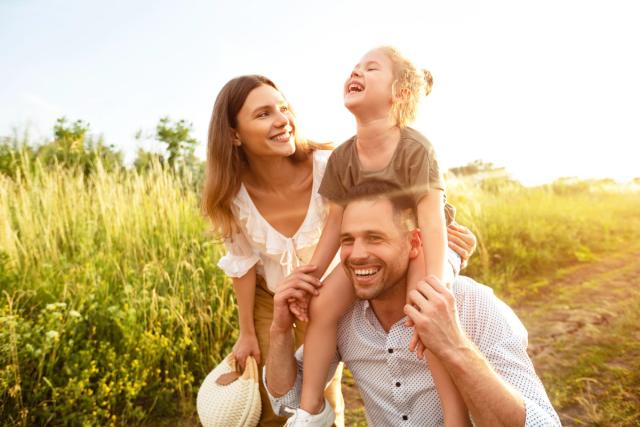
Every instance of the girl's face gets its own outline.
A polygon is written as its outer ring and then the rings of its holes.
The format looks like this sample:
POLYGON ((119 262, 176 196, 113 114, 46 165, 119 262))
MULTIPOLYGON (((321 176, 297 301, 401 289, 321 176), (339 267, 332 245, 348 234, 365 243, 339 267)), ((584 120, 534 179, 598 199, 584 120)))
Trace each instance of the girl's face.
POLYGON ((393 71, 393 63, 385 53, 378 49, 374 49, 363 56, 359 63, 355 66, 344 86, 344 104, 355 116, 362 117, 384 115, 388 115, 393 102, 392 85, 394 80, 393 71))
POLYGON ((268 85, 261 85, 250 92, 237 116, 237 126, 235 130, 234 144, 241 145, 248 157, 268 157, 273 156, 284 157, 292 155, 295 151, 295 119, 293 114, 290 110, 287 102, 279 91, 268 85))

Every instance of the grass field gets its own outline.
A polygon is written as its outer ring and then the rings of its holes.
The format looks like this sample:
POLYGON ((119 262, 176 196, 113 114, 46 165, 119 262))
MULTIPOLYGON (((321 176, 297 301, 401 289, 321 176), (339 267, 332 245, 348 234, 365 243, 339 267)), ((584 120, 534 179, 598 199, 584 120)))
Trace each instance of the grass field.
MULTIPOLYGON (((179 178, 159 167, 144 174, 127 171, 107 173, 98 166, 96 172, 87 176, 67 169, 43 168, 33 163, 26 174, 12 179, 0 174, 0 419, 4 425, 151 425, 177 419, 192 419, 198 385, 209 370, 231 349, 237 333, 235 308, 231 286, 215 266, 221 247, 207 232, 207 225, 199 213, 199 197, 189 176, 179 178)), ((494 287, 499 295, 517 301, 534 298, 549 284, 542 278, 562 267, 591 262, 608 251, 617 251, 640 237, 640 194, 637 189, 597 185, 568 185, 531 189, 513 185, 491 188, 463 182, 451 184, 450 197, 458 209, 460 222, 475 230, 481 242, 466 274, 494 287)), ((608 352, 621 343, 605 339, 594 343, 591 353, 608 352)), ((565 395, 574 395, 576 390, 566 387, 565 395)), ((559 390, 557 400, 563 402, 563 390, 559 390)))

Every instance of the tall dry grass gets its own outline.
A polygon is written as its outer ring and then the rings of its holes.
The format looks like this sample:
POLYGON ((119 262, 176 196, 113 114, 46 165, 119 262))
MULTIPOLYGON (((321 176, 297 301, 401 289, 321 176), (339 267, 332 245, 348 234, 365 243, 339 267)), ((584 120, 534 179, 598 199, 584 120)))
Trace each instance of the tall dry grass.
POLYGON ((76 171, 61 169, 47 170, 36 164, 22 170, 32 171, 13 180, 0 176, 0 339, 0 418, 11 424, 119 425, 139 422, 150 417, 178 417, 193 410, 193 395, 202 377, 233 343, 235 309, 232 292, 215 266, 221 248, 205 233, 206 225, 198 211, 198 194, 192 191, 189 177, 180 178, 158 166, 143 176, 133 172, 107 173, 98 165, 97 172, 87 178, 76 171))
POLYGON ((553 273, 557 269, 578 263, 590 261, 610 251, 621 250, 640 239, 640 187, 631 185, 588 183, 581 181, 570 184, 556 184, 530 188, 505 180, 503 185, 486 186, 482 182, 466 179, 452 182, 448 196, 458 210, 457 220, 472 229, 478 237, 479 242, 477 254, 463 273, 491 286, 498 291, 518 294, 528 292, 526 282, 533 283, 539 277, 553 273))
MULTIPOLYGON (((189 175, 180 177, 158 166, 143 175, 131 171, 107 172, 98 164, 92 175, 61 168, 44 168, 24 157, 21 170, 26 172, 11 179, 0 174, 0 418, 6 425, 130 425, 191 416, 198 385, 208 371, 230 349, 236 334, 236 315, 231 288, 215 265, 222 249, 206 232, 207 227, 199 212, 199 196, 189 175)), ((588 260, 608 250, 619 250, 640 236, 640 198, 638 192, 595 188, 549 188, 527 189, 508 183, 488 188, 470 181, 451 185, 449 197, 458 208, 460 222, 473 228, 480 240, 479 249, 466 273, 501 291, 517 292, 525 280, 567 265, 588 260)))

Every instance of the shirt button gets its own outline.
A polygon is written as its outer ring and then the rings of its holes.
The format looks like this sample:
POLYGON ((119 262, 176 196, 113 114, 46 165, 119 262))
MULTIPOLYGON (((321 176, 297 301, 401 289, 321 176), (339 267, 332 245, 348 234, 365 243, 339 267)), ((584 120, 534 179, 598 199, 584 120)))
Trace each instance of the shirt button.
POLYGON ((401 385, 401 383, 400 382, 396 382, 395 385, 396 387, 400 387, 401 385))
POLYGON ((407 415, 403 415, 402 418, 405 422, 406 421, 408 420, 408 416, 407 415))
POLYGON ((393 349, 391 348, 389 348, 388 351, 388 353, 393 353, 393 349))

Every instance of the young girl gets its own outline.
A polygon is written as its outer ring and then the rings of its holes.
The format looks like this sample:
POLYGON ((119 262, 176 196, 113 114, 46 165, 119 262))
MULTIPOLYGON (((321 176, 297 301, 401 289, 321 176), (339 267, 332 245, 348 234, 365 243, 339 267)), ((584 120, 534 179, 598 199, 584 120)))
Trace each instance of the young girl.
MULTIPOLYGON (((411 63, 392 47, 382 47, 368 52, 355 67, 344 86, 344 103, 357 120, 357 134, 334 151, 329 160, 319 193, 331 202, 328 219, 311 261, 312 265, 317 266, 316 275, 322 275, 339 247, 339 236, 344 196, 351 186, 370 179, 387 180, 406 189, 416 202, 424 256, 410 265, 407 281, 409 292, 425 275, 433 275, 450 284, 452 273, 446 262, 446 221, 452 219, 450 210, 445 209, 444 187, 432 146, 420 133, 406 126, 415 119, 419 96, 430 91, 433 79, 428 71, 419 73, 411 63)), ((320 294, 311 300, 309 308, 310 321, 305 339, 303 386, 300 409, 286 425, 298 425, 318 421, 318 425, 330 424, 331 419, 317 419, 330 411, 323 411, 324 402, 322 396, 330 362, 335 353, 338 321, 356 299, 348 279, 342 268, 337 268, 326 281, 320 294)), ((445 426, 469 425, 467 410, 458 391, 437 358, 427 350, 427 360, 442 402, 445 426)), ((291 309, 303 318, 307 317, 303 310, 304 303, 291 301, 291 309)), ((366 270, 362 276, 374 276, 378 272, 366 270)), ((413 336, 411 350, 419 341, 413 336)))

